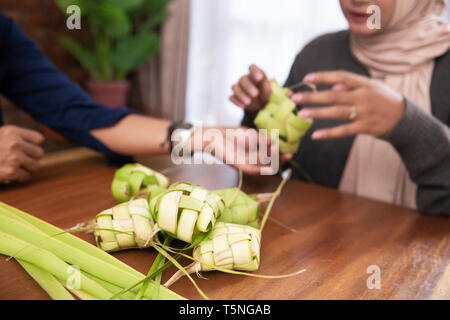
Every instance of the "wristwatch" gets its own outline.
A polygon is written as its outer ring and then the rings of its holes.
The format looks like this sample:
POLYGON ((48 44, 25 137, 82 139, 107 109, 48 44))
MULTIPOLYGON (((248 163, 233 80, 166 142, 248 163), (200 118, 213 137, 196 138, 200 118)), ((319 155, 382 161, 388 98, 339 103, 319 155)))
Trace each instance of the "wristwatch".
POLYGON ((177 137, 181 137, 181 139, 176 139, 178 140, 177 144, 183 144, 187 142, 191 136, 194 129, 194 126, 190 123, 183 121, 177 121, 175 122, 174 122, 168 127, 166 141, 161 145, 169 144, 170 153, 172 152, 174 145, 172 140, 172 136, 175 130, 176 132, 177 130, 177 137))

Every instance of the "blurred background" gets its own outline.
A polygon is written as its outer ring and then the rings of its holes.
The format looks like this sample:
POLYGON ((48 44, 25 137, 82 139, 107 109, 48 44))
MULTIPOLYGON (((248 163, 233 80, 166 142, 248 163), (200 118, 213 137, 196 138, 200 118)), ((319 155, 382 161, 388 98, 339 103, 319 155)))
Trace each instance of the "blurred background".
MULTIPOLYGON (((251 63, 256 63, 266 71, 269 77, 275 78, 282 83, 286 78, 296 54, 311 40, 321 34, 346 29, 346 22, 340 10, 338 0, 163 0, 131 0, 127 1, 111 0, 0 0, 0 9, 3 14, 12 18, 51 60, 54 64, 72 80, 88 90, 92 90, 92 82, 102 83, 109 82, 127 84, 126 105, 143 113, 175 120, 186 119, 197 124, 212 125, 238 125, 243 112, 228 101, 232 85, 245 73, 251 63), (90 68, 89 60, 98 50, 98 40, 92 32, 92 25, 104 23, 105 34, 113 46, 110 70, 90 68), (63 9, 69 5, 78 3, 82 4, 81 30, 69 30, 66 26, 67 15, 63 9), (96 11, 99 4, 103 10, 96 11), (69 40, 64 44, 63 37, 69 40)), ((48 152, 73 146, 51 130, 36 123, 18 108, 2 97, 0 101, 6 123, 35 128, 45 133, 48 138, 45 147, 48 152)))

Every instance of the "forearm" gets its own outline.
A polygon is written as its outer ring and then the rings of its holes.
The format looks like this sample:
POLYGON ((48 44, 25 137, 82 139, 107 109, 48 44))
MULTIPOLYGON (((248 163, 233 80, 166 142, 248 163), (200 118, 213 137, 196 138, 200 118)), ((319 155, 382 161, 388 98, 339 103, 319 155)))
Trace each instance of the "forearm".
POLYGON ((162 144, 166 141, 167 135, 167 130, 171 123, 171 121, 133 114, 125 117, 118 122, 114 126, 96 129, 89 131, 93 136, 114 152, 124 155, 134 156, 141 155, 147 155, 168 154, 169 150, 168 144, 162 144))
POLYGON ((427 114, 416 106, 408 102, 404 115, 396 127, 383 138, 390 142, 396 149, 399 153, 408 170, 412 180, 418 185, 417 198, 417 205, 420 211, 426 214, 450 214, 450 132, 449 127, 432 116, 427 114))

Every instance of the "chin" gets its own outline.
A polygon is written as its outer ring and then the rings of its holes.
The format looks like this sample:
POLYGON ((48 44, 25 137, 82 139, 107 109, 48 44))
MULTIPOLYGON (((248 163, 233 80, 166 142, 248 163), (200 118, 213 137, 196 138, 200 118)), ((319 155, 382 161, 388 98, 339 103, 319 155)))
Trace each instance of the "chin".
POLYGON ((365 25, 367 24, 355 24, 351 23, 350 25, 349 23, 349 28, 350 32, 356 35, 363 36, 369 36, 377 34, 383 31, 381 30, 383 29, 370 29, 365 25))

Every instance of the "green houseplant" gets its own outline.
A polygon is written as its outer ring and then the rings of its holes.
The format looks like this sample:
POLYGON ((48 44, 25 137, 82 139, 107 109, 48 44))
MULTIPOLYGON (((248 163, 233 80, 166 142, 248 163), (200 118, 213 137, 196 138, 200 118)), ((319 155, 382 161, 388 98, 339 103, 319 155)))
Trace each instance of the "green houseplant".
POLYGON ((70 38, 65 37, 60 40, 64 46, 92 76, 87 86, 94 100, 98 103, 113 107, 124 105, 128 94, 130 84, 126 79, 127 75, 149 59, 158 55, 159 51, 159 27, 167 16, 167 6, 170 0, 55 0, 58 5, 65 13, 68 6, 73 5, 79 6, 81 13, 81 28, 89 28, 89 43, 82 44, 70 38))

